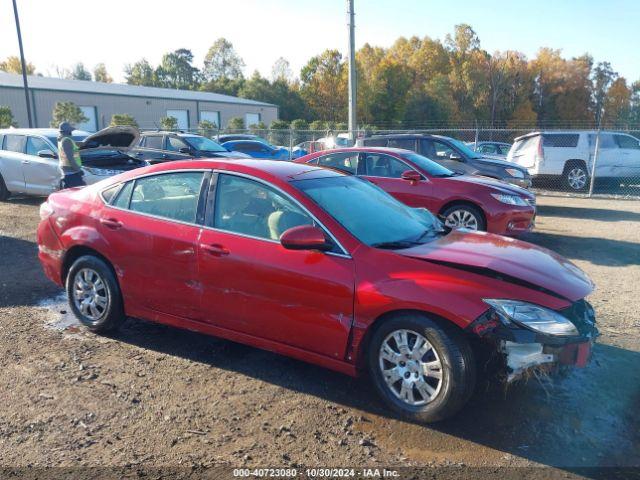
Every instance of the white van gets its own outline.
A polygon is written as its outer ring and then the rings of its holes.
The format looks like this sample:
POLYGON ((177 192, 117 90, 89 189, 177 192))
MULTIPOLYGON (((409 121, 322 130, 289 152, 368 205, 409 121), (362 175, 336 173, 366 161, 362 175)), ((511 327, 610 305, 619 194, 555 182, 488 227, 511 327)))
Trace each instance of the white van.
MULTIPOLYGON (((516 138, 507 156, 507 160, 527 168, 535 181, 554 180, 561 179, 564 186, 573 191, 580 191, 588 188, 593 164, 597 131, 555 131, 553 132, 535 132, 516 138)), ((595 170, 595 179, 599 182, 605 182, 619 186, 621 182, 627 182, 640 179, 640 140, 632 135, 614 132, 600 132, 600 147, 595 170)))

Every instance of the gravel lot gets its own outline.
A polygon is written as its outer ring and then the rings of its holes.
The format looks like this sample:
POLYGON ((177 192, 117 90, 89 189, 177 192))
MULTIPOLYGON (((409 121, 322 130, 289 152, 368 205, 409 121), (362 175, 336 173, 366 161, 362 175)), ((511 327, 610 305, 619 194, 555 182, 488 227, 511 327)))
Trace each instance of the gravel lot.
POLYGON ((235 466, 449 466, 459 473, 478 467, 519 466, 554 466, 540 477, 575 475, 575 467, 640 466, 640 201, 539 197, 538 229, 525 240, 551 248, 573 260, 595 280, 598 289, 591 297, 603 333, 589 367, 543 384, 534 381, 505 390, 494 386, 480 388, 466 409, 450 421, 427 427, 403 422, 387 414, 367 382, 231 342, 131 319, 112 337, 97 337, 76 326, 66 311, 59 289, 46 280, 37 261, 35 238, 39 199, 15 199, 0 206, 0 466, 169 466, 198 467, 224 464, 235 466))

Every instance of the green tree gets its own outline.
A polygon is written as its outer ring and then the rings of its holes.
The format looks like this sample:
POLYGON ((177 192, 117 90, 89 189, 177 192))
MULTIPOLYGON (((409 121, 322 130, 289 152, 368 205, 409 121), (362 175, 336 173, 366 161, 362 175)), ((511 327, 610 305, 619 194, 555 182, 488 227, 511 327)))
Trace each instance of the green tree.
POLYGON ((108 73, 106 67, 104 63, 99 63, 94 67, 93 74, 94 80, 97 82, 108 83, 112 83, 113 79, 108 73))
POLYGON ((68 78, 70 79, 87 81, 91 81, 92 79, 91 73, 87 70, 82 62, 77 62, 68 73, 68 78))
POLYGON ((57 128, 60 123, 67 122, 75 126, 78 124, 87 122, 89 119, 84 115, 82 111, 75 103, 68 101, 62 101, 60 102, 56 102, 52 114, 52 120, 50 123, 51 127, 57 128))
POLYGON ((216 81, 221 79, 238 80, 243 78, 242 70, 245 65, 242 59, 238 56, 233 47, 232 43, 224 38, 218 38, 208 50, 204 60, 203 77, 207 82, 216 81))
POLYGON ((177 118, 170 116, 160 117, 160 125, 161 129, 166 130, 173 131, 178 129, 178 122, 177 118))
POLYGON ((14 119, 10 107, 6 106, 0 106, 0 128, 18 127, 14 119))
POLYGON ((600 122, 602 111, 605 105, 608 90, 618 75, 612 68, 610 62, 599 62, 593 70, 593 99, 596 125, 600 122))
MULTIPOLYGON (((22 67, 20 58, 16 56, 9 56, 5 60, 0 62, 0 71, 4 71, 8 73, 18 74, 22 74, 22 67)), ((35 75, 35 67, 32 63, 26 62, 27 75, 35 75)))
POLYGON ((285 120, 275 120, 271 122, 269 127, 270 131, 270 136, 269 140, 276 145, 282 145, 289 146, 290 127, 290 123, 285 120))
POLYGON ((218 129, 215 123, 207 120, 200 120, 198 127, 198 133, 203 136, 210 138, 214 136, 218 129))
POLYGON ((291 121, 290 126, 293 136, 293 144, 296 145, 304 141, 308 140, 306 131, 309 130, 309 126, 308 122, 304 119, 299 118, 291 121))
POLYGON ((198 88, 199 78, 199 70, 192 65, 193 59, 193 55, 191 51, 187 49, 178 49, 163 56, 160 64, 155 71, 155 75, 160 86, 167 88, 180 89, 185 90, 198 88))
POLYGON ((309 125, 309 130, 316 131, 324 131, 329 130, 329 123, 323 120, 313 120, 309 125))
POLYGON ((132 65, 129 64, 125 66, 125 79, 127 84, 143 86, 157 86, 157 80, 154 69, 146 59, 142 59, 132 65))
POLYGON ((632 84, 631 88, 630 111, 630 115, 629 122, 636 126, 640 126, 640 79, 632 84))
POLYGON ((139 127, 135 119, 132 115, 125 113, 121 114, 116 114, 112 115, 111 120, 109 126, 132 126, 137 128, 139 127))
POLYGON ((244 130, 245 128, 245 123, 243 118, 241 117, 232 117, 228 122, 227 126, 227 130, 244 130))

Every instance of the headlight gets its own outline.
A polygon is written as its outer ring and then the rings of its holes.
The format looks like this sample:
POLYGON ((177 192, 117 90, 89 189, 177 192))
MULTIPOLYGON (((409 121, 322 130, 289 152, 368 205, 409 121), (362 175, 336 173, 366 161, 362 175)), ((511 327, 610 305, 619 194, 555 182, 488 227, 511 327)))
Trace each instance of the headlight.
POLYGON ((515 322, 538 332, 551 335, 562 336, 569 336, 580 335, 574 324, 556 311, 537 305, 521 301, 504 299, 484 299, 484 302, 493 307, 498 314, 505 320, 515 322))
POLYGON ((529 204, 525 199, 519 196, 515 195, 492 193, 491 195, 497 200, 502 203, 511 205, 524 206, 528 206, 529 204))
POLYGON ((513 168, 508 168, 504 170, 513 177, 518 178, 524 178, 525 176, 523 172, 521 170, 513 168))

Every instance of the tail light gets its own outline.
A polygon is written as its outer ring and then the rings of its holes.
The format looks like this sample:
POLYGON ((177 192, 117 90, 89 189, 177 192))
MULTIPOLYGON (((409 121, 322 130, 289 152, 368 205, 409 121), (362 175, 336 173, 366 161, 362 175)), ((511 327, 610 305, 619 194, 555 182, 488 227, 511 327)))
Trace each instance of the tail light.
POLYGON ((544 162, 543 138, 541 135, 538 139, 537 152, 537 158, 536 158, 538 165, 544 162))
POLYGON ((54 213, 54 209, 53 208, 49 203, 50 202, 46 201, 40 205, 39 213, 41 220, 44 220, 48 218, 54 213))

